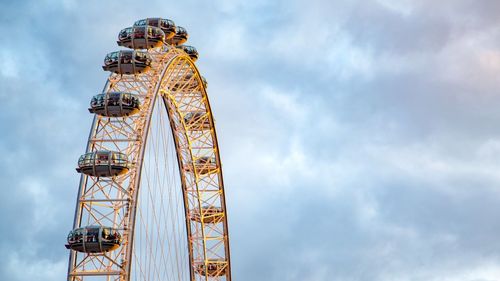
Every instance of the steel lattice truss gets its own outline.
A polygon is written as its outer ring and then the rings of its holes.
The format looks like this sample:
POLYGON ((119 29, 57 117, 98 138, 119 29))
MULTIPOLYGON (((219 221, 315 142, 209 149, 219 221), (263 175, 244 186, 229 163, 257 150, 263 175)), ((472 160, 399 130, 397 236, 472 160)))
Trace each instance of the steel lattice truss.
POLYGON ((93 177, 82 174, 78 196, 74 224, 74 228, 95 225, 111 226, 122 231, 123 243, 117 250, 105 253, 84 253, 71 251, 68 273, 68 280, 130 280, 133 255, 134 234, 140 185, 141 171, 153 111, 156 99, 161 99, 166 107, 175 146, 180 175, 184 206, 190 269, 190 280, 231 280, 227 220, 220 158, 214 124, 205 86, 197 69, 192 60, 181 50, 166 45, 148 51, 153 59, 151 70, 141 75, 127 75, 111 74, 108 79, 104 91, 123 92, 138 94, 141 102, 140 113, 131 116, 114 118, 95 115, 87 146, 87 152, 106 150, 125 153, 132 163, 129 172, 123 175, 106 178, 93 177), (215 163, 206 163, 204 167, 195 166, 198 160, 205 157, 215 158, 215 163), (190 114, 203 112, 194 122, 187 122, 185 117, 190 114), (217 206, 222 212, 211 213, 202 208, 206 206, 217 206))

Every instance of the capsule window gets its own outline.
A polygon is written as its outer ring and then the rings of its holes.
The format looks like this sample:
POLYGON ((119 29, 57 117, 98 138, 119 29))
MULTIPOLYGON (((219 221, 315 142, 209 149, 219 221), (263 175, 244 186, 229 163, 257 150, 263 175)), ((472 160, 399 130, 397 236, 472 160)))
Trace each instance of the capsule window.
POLYGON ((92 164, 92 157, 91 153, 87 153, 87 154, 82 155, 79 160, 79 166, 82 166, 92 164))
POLYGON ((135 59, 139 61, 144 62, 148 59, 147 58, 146 54, 138 52, 136 52, 135 59))
POLYGON ((92 164, 93 160, 93 156, 92 153, 87 153, 86 155, 85 153, 84 160, 84 164, 89 165, 87 164, 92 164))
POLYGON ((177 26, 176 29, 176 33, 181 34, 185 34, 187 32, 186 29, 182 28, 184 27, 177 26))
POLYGON ((98 98, 99 97, 95 96, 91 99, 91 104, 92 108, 93 106, 97 106, 98 104, 98 98))
POLYGON ((119 37, 120 40, 127 39, 131 37, 132 36, 130 36, 132 32, 132 28, 127 28, 125 29, 124 29, 120 32, 119 37))
POLYGON ((130 52, 123 52, 121 55, 121 63, 131 63, 132 61, 132 53, 130 52))
POLYGON ((130 105, 130 95, 128 94, 122 94, 122 104, 125 105, 130 105))
POLYGON ((108 97, 107 104, 108 106, 112 106, 119 105, 120 95, 119 93, 110 93, 108 97))
POLYGON ((124 154, 120 153, 115 153, 112 155, 113 163, 116 164, 126 164, 126 156, 124 154))
POLYGON ((87 237, 86 242, 97 242, 98 240, 99 232, 99 228, 89 228, 91 229, 87 229, 87 237))
POLYGON ((105 57, 105 64, 108 65, 113 63, 117 61, 119 53, 118 52, 114 52, 109 54, 105 57))
POLYGON ((159 26, 159 19, 155 18, 156 19, 149 19, 149 25, 155 26, 159 26))
POLYGON ((145 37, 145 31, 144 33, 145 27, 136 27, 134 30, 134 37, 137 38, 141 38, 145 37))
POLYGON ((83 238, 83 233, 81 229, 77 229, 73 232, 72 233, 72 237, 70 238, 76 242, 81 241, 83 238))
POLYGON ((102 237, 105 239, 109 239, 109 237, 111 233, 110 234, 110 229, 108 228, 103 228, 102 233, 102 237))
POLYGON ((84 158, 85 160, 84 155, 83 155, 79 158, 78 163, 79 167, 80 166, 84 164, 84 158))
POLYGON ((68 240, 77 242, 82 239, 83 235, 80 228, 75 230, 70 232, 68 236, 68 240))
POLYGON ((122 104, 128 106, 132 105, 131 95, 129 94, 122 94, 122 104))
POLYGON ((139 26, 147 25, 146 24, 146 20, 144 19, 140 20, 139 20, 134 23, 134 25, 139 26))
POLYGON ((108 64, 112 63, 113 59, 112 58, 112 54, 108 54, 105 58, 105 63, 108 64))
POLYGON ((161 27, 166 28, 173 26, 173 22, 170 20, 166 19, 162 19, 161 22, 161 27))
POLYGON ((119 38, 122 39, 123 39, 127 38, 127 34, 126 30, 122 30, 119 35, 119 38))
POLYGON ((102 163, 107 163, 109 160, 109 155, 106 153, 99 153, 101 154, 97 154, 96 162, 99 164, 102 163))
POLYGON ((121 153, 119 153, 118 156, 118 161, 119 159, 118 163, 121 164, 126 164, 127 160, 127 156, 125 154, 121 153))

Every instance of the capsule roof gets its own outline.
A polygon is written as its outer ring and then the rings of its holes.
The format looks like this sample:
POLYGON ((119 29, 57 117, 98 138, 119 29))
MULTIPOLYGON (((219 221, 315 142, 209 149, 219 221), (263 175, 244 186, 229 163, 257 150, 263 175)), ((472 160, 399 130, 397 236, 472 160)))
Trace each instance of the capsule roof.
POLYGON ((133 26, 144 26, 146 25, 158 27, 162 29, 162 30, 165 34, 165 38, 168 39, 173 38, 176 32, 176 28, 175 24, 172 20, 160 18, 145 18, 147 19, 142 19, 135 22, 133 26))

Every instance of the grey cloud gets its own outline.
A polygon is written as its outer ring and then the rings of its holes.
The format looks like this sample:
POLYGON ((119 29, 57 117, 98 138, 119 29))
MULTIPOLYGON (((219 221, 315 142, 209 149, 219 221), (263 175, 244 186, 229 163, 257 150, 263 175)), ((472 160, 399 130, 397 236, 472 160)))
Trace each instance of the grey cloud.
POLYGON ((85 3, 48 1, 35 4, 27 2, 3 2, 0 30, 11 39, 3 42, 1 57, 6 53, 19 71, 0 75, 0 100, 5 107, 0 116, 2 165, 0 212, 9 214, 0 219, 2 252, 0 275, 1 280, 27 280, 40 270, 39 280, 64 279, 67 252, 62 245, 71 223, 78 178, 73 169, 79 153, 83 151, 91 120, 86 110, 89 97, 102 89, 106 74, 99 70, 104 54, 115 49, 116 33, 139 17, 166 16, 189 28, 190 42, 202 53, 198 65, 209 81, 209 91, 217 125, 227 187, 234 280, 497 280, 499 275, 497 235, 500 225, 497 221, 499 140, 497 98, 498 21, 496 1, 401 1, 401 12, 377 1, 251 1, 233 1, 166 3, 154 0, 149 6, 130 1, 85 3), (23 276, 20 265, 30 270, 23 276))

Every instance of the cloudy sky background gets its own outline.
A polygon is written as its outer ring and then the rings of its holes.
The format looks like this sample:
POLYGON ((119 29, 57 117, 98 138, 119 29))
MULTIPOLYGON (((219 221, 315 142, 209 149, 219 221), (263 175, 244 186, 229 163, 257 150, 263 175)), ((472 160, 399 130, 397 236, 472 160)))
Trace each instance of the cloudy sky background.
POLYGON ((0 6, 0 104, 1 153, 0 170, 0 280, 65 280, 68 253, 63 244, 71 227, 79 175, 74 172, 77 158, 84 150, 92 119, 86 110, 90 97, 102 89, 107 75, 99 68, 106 53, 115 50, 117 32, 140 18, 155 16, 168 17, 189 30, 191 43, 200 51, 199 68, 209 82, 209 92, 219 135, 227 191, 234 281, 262 280, 479 281, 500 280, 500 92, 500 1, 453 0, 303 1, 224 0, 202 1, 152 1, 148 4, 135 1, 0 1, 0 6))

